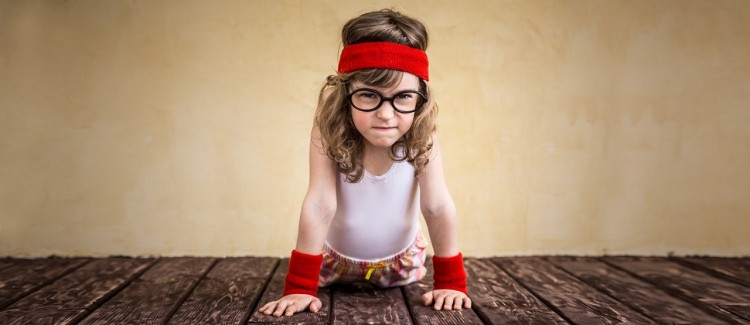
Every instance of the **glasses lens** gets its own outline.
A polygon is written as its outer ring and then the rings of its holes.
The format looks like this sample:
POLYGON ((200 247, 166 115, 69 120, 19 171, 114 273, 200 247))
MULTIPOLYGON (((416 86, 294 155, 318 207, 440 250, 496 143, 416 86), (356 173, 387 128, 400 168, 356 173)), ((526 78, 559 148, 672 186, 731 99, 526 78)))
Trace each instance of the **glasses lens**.
POLYGON ((419 94, 413 91, 409 91, 405 92, 401 92, 396 94, 393 98, 393 103, 396 108, 401 111, 406 112, 410 112, 416 110, 418 104, 421 97, 419 94))
POLYGON ((379 94, 368 90, 358 90, 350 95, 352 105, 359 109, 364 110, 370 110, 378 107, 382 99, 379 94))

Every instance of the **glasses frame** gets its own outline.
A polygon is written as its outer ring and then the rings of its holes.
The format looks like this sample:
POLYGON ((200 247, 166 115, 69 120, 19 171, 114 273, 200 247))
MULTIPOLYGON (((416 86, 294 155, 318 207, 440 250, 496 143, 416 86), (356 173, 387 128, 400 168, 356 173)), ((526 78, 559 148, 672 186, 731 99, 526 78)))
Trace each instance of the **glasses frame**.
POLYGON ((386 97, 380 92, 374 89, 368 88, 359 88, 349 93, 346 97, 349 103, 356 109, 363 112, 371 112, 375 111, 381 107, 384 102, 389 102, 395 111, 404 114, 412 113, 416 111, 427 101, 427 97, 418 91, 414 90, 406 90, 395 93, 392 97, 386 97), (352 98, 355 94, 363 91, 371 92, 378 95, 380 99, 379 103, 373 108, 369 109, 362 109, 356 106, 353 101, 352 98), (394 100, 399 96, 406 93, 416 94, 420 97, 414 110, 405 111, 400 109, 395 106, 394 100))

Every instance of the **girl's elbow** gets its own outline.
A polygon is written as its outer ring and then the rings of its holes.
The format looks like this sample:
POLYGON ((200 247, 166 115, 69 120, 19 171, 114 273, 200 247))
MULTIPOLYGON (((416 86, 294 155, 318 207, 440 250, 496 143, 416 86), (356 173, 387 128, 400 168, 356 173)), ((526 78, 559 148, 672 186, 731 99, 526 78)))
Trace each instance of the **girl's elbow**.
POLYGON ((306 202, 304 209, 303 207, 304 214, 315 219, 321 220, 328 223, 332 220, 337 208, 337 203, 335 198, 333 199, 322 199, 306 202))
POLYGON ((335 200, 327 202, 325 202, 320 204, 317 209, 318 209, 318 213, 321 217, 329 222, 334 218, 332 217, 336 214, 337 205, 335 200))
POLYGON ((439 218, 442 219, 450 218, 454 218, 456 214, 456 210, 455 205, 451 202, 437 205, 424 205, 421 207, 423 216, 427 221, 439 218))

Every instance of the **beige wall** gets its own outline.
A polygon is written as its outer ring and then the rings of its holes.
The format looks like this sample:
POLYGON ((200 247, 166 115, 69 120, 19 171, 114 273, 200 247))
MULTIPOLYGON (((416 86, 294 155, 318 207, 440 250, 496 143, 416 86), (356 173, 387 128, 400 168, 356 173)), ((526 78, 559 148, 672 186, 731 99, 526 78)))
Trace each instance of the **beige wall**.
POLYGON ((208 1, 7 1, 0 1, 0 255, 30 256, 59 255, 286 255, 293 248, 300 205, 307 186, 307 141, 318 88, 337 63, 340 27, 349 18, 369 10, 392 7, 422 19, 431 31, 431 81, 441 108, 439 126, 446 163, 446 177, 459 209, 461 249, 468 255, 547 254, 694 254, 746 255, 750 253, 750 40, 750 1, 661 0, 519 1, 208 1))

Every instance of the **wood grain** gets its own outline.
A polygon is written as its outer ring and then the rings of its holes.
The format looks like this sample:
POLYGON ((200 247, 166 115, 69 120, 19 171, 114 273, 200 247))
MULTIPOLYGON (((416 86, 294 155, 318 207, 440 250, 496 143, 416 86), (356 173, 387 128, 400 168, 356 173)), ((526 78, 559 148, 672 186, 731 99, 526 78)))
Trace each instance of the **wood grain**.
POLYGON ((631 309, 627 306, 598 291, 575 278, 538 258, 532 257, 519 257, 517 258, 496 258, 492 260, 517 280, 521 282, 537 296, 545 301, 572 322, 578 324, 611 324, 623 322, 641 324, 647 324, 654 323, 654 321, 631 309))
POLYGON ((280 299, 283 293, 286 275, 288 271, 289 262, 289 258, 283 258, 280 262, 272 276, 270 281, 259 302, 252 312, 252 315, 247 322, 253 324, 259 323, 270 324, 329 324, 331 301, 331 294, 329 289, 323 288, 319 288, 317 296, 322 301, 322 309, 315 313, 307 311, 297 313, 289 317, 284 316, 278 317, 263 314, 258 312, 258 308, 269 302, 280 299))
POLYGON ((342 286, 334 287, 333 302, 333 317, 332 324, 344 325, 347 324, 412 324, 411 318, 400 288, 379 289, 368 287, 360 287, 348 285, 342 286))
POLYGON ((691 304, 668 294, 649 284, 633 277, 624 272, 611 267, 606 264, 595 259, 583 257, 551 257, 544 259, 566 270, 590 285, 626 304, 635 310, 642 313, 659 322, 667 324, 726 324, 726 321, 718 319, 695 307, 691 304))
POLYGON ((0 258, 0 270, 1 272, 3 268, 9 267, 18 263, 15 258, 10 258, 6 257, 4 258, 0 258))
POLYGON ((669 259, 693 268, 708 272, 715 276, 716 276, 750 287, 750 260, 738 258, 710 257, 684 257, 682 258, 674 257, 669 259))
POLYGON ((491 324, 506 324, 511 323, 534 324, 568 324, 565 320, 493 263, 487 260, 473 259, 466 259, 465 263, 469 281, 469 289, 473 304, 473 307, 484 321, 491 324))
POLYGON ((718 278, 712 277, 708 274, 672 262, 665 258, 643 257, 606 257, 604 261, 627 271, 654 285, 658 286, 681 298, 730 322, 746 323, 750 321, 750 288, 718 278))
POLYGON ((216 261, 212 258, 162 258, 148 270, 117 295, 95 310, 80 323, 83 324, 162 324, 170 318, 173 311, 177 309, 201 278, 216 261))
POLYGON ((9 259, 5 261, 13 264, 0 270, 0 309, 5 308, 23 297, 47 285, 60 277, 77 268, 89 261, 88 259, 73 259, 52 258, 48 259, 9 259))
MULTIPOLYGON (((406 286, 402 288, 407 305, 412 316, 412 321, 417 324, 443 325, 446 324, 482 324, 481 320, 474 310, 470 309, 443 311, 437 311, 431 306, 424 306, 422 299, 423 294, 433 290, 433 275, 432 260, 428 257, 426 264, 427 273, 424 279, 420 281, 406 286)), ((474 299, 474 292, 469 289, 469 295, 472 300, 474 299)), ((468 283, 470 284, 477 279, 469 276, 468 283)))
POLYGON ((199 284, 170 320, 170 324, 242 324, 247 320, 279 260, 275 258, 258 258, 246 257, 244 258, 227 258, 219 261, 199 284))
POLYGON ((135 276, 151 264, 153 260, 127 258, 96 259, 17 302, 0 313, 0 323, 36 323, 46 319, 56 319, 55 323, 65 323, 72 322, 83 317, 124 286, 135 276))

